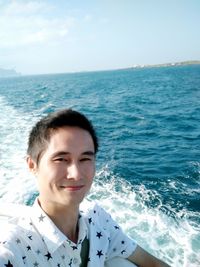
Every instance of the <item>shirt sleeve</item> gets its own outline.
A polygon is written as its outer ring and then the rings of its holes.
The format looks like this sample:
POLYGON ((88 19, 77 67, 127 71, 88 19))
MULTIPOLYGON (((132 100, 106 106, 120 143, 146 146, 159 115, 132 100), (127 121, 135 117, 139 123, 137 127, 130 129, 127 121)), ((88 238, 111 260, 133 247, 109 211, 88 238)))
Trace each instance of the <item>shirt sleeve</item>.
POLYGON ((15 253, 14 253, 4 246, 0 244, 0 266, 16 267, 20 267, 15 261, 15 253))
POLYGON ((2 229, 4 230, 0 231, 0 266, 5 267, 3 266, 12 267, 20 267, 24 265, 23 262, 23 260, 21 256, 21 252, 18 247, 17 244, 16 230, 16 226, 15 226, 11 224, 5 224, 7 225, 3 225, 2 229))
POLYGON ((108 236, 109 244, 107 254, 107 259, 110 259, 114 257, 118 257, 127 258, 134 252, 137 246, 137 244, 134 239, 129 238, 127 234, 126 235, 116 221, 112 218, 110 214, 106 212, 103 208, 99 207, 98 206, 98 210, 99 220, 103 229, 107 232, 108 236))

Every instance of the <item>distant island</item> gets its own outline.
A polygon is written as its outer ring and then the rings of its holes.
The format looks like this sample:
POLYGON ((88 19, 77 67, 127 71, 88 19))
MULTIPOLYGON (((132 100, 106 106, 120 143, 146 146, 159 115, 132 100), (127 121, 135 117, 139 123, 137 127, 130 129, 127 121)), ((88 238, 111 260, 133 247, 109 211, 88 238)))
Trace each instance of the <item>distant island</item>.
MULTIPOLYGON (((113 69, 114 70, 128 70, 133 69, 148 68, 165 67, 181 66, 194 65, 200 65, 200 60, 191 60, 189 61, 175 62, 159 64, 136 64, 130 67, 125 68, 113 69)), ((21 73, 17 72, 13 69, 8 69, 0 68, 0 78, 14 77, 18 77, 22 75, 21 73)), ((80 71, 83 72, 92 72, 90 71, 80 71)), ((101 69, 100 71, 102 71, 101 69)), ((105 71, 104 69, 103 71, 105 71)))
POLYGON ((149 64, 145 65, 135 65, 132 67, 129 68, 143 68, 158 67, 162 67, 177 66, 193 65, 200 65, 200 61, 198 60, 194 60, 192 61, 187 61, 177 62, 171 63, 157 64, 149 65, 151 64, 147 65, 149 64))
POLYGON ((0 78, 11 77, 16 77, 21 75, 22 74, 18 73, 13 69, 6 69, 0 68, 0 78))

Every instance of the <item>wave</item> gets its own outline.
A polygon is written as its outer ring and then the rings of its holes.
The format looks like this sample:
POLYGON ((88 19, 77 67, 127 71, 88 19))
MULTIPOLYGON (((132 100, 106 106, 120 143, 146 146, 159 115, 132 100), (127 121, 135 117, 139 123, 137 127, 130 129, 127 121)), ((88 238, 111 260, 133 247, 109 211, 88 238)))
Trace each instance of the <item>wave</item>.
MULTIPOLYGON (((172 266, 185 266, 196 267, 200 265, 200 240, 199 213, 184 208, 177 210, 163 202, 160 194, 156 191, 150 189, 143 185, 136 185, 130 183, 119 175, 113 173, 112 166, 106 165, 98 168, 92 189, 87 199, 91 200, 100 201, 102 206, 117 220, 127 234, 134 239, 143 247, 156 256, 166 261, 172 266)), ((2 202, 17 203, 27 203, 30 205, 37 194, 35 179, 31 176, 26 168, 25 160, 27 139, 28 133, 32 125, 42 115, 55 107, 49 102, 33 112, 25 113, 14 108, 7 102, 5 98, 0 96, 0 108, 1 116, 0 125, 1 129, 0 136, 1 148, 0 155, 1 171, 0 198, 2 202)), ((180 185, 172 179, 167 183, 176 190, 180 185)), ((196 163, 195 168, 199 180, 199 163, 196 163)), ((189 188, 188 195, 192 193, 189 188)), ((171 189, 168 186, 167 190, 171 189)))
POLYGON ((106 166, 97 173, 93 188, 88 198, 91 200, 95 200, 100 201, 101 205, 119 222, 124 230, 129 236, 137 241, 139 245, 140 245, 151 253, 167 262, 172 266, 180 267, 183 266, 197 267, 200 263, 200 238, 199 213, 186 210, 183 209, 177 213, 176 211, 169 207, 165 206, 157 192, 147 189, 144 185, 138 186, 134 186, 130 184, 122 178, 114 174, 109 170, 109 166, 106 166), (157 204, 153 209, 151 206, 146 204, 156 200, 157 204))

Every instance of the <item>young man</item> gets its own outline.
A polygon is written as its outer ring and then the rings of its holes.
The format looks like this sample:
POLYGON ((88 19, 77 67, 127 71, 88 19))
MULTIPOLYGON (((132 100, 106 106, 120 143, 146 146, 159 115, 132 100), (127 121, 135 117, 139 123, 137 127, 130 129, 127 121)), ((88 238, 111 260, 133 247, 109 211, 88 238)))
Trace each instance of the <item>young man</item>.
POLYGON ((112 258, 117 257, 127 258, 131 262, 139 266, 169 266, 149 254, 140 247, 132 240, 125 235, 115 221, 97 204, 89 203, 86 208, 80 209, 80 204, 83 200, 90 189, 95 173, 95 157, 98 150, 98 142, 95 131, 92 125, 86 117, 80 113, 72 110, 62 110, 51 114, 41 120, 35 125, 30 133, 27 154, 27 163, 30 170, 37 178, 39 192, 39 196, 32 207, 26 210, 25 214, 13 220, 9 225, 8 229, 0 230, 0 266, 15 267, 13 266, 43 267, 50 266, 59 267, 69 266, 73 267, 80 266, 97 267, 104 266, 106 261, 112 258))

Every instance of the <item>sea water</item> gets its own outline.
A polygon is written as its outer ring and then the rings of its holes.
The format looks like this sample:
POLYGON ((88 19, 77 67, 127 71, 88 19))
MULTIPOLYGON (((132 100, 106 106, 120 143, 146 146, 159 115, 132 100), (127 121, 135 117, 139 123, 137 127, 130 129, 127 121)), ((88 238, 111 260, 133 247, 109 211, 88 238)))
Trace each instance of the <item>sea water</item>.
POLYGON ((1 203, 10 202, 32 204, 37 193, 35 178, 28 173, 25 161, 28 134, 31 128, 38 119, 50 112, 62 108, 73 108, 86 114, 92 121, 97 131, 100 142, 100 148, 97 158, 97 172, 91 192, 87 199, 100 201, 104 208, 110 212, 123 228, 125 232, 147 250, 175 267, 184 266, 200 266, 200 98, 200 65, 188 66, 153 68, 118 70, 112 71, 33 76, 27 76, 0 79, 0 158, 1 168, 0 199, 1 203))

